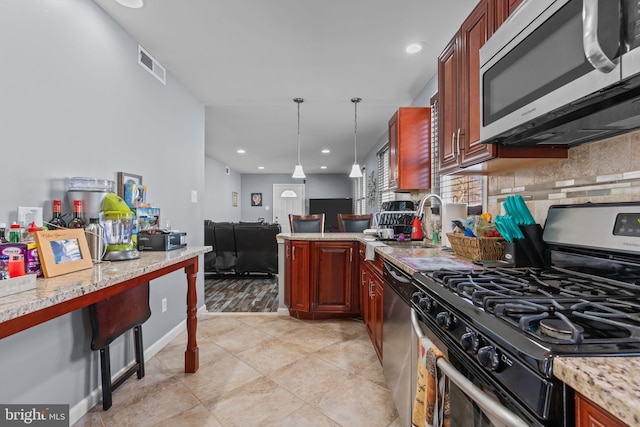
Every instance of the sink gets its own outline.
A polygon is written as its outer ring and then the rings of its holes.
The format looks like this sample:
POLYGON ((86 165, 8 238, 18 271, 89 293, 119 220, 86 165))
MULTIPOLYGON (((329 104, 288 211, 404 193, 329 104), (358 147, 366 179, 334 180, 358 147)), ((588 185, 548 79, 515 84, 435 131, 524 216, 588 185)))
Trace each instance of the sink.
POLYGON ((437 248, 440 246, 430 243, 426 243, 422 241, 413 241, 407 240, 409 241, 381 241, 386 245, 391 247, 412 248, 437 248))

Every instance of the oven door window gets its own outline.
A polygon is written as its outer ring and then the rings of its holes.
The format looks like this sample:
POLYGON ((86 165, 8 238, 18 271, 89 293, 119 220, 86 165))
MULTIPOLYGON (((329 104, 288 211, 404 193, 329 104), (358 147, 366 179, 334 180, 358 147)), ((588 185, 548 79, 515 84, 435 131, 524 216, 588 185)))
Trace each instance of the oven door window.
MULTIPOLYGON (((512 427, 497 419, 494 415, 484 412, 480 407, 452 381, 447 380, 447 388, 449 395, 450 417, 450 425, 458 427, 512 427)), ((473 373, 474 369, 468 370, 450 351, 448 357, 452 365, 469 380, 482 390, 489 396, 495 400, 497 406, 502 406, 509 410, 532 426, 542 426, 538 420, 533 421, 529 413, 524 413, 519 407, 502 395, 480 375, 473 373)))

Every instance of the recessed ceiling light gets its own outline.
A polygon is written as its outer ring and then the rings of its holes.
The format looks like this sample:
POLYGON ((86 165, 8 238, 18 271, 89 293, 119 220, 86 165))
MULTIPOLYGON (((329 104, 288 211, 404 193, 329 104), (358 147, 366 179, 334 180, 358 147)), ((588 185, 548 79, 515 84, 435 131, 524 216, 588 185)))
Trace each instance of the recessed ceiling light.
POLYGON ((327 169, 327 166, 322 166, 319 168, 323 169, 327 169))
POLYGON ((238 148, 237 153, 241 154, 245 154, 247 152, 243 149, 239 149, 238 148))
POLYGON ((414 54, 419 52, 423 49, 424 43, 422 42, 413 42, 406 47, 406 52, 410 54, 414 54))
POLYGON ((115 0, 117 3, 125 7, 130 8, 136 9, 141 8, 145 5, 144 4, 143 0, 115 0))
POLYGON ((258 166, 258 169, 262 170, 266 168, 263 166, 258 166))
POLYGON ((328 149, 324 149, 321 151, 323 154, 327 154, 330 153, 330 150, 328 149))

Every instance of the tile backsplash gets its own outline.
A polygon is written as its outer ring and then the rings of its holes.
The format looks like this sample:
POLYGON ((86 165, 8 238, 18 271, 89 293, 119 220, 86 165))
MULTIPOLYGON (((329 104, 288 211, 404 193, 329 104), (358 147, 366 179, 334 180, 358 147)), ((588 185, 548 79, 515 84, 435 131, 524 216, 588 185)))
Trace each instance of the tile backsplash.
POLYGON ((573 204, 589 202, 600 203, 607 202, 640 201, 640 130, 604 140, 581 145, 570 149, 568 158, 551 162, 539 163, 518 170, 490 175, 488 181, 488 210, 495 215, 504 213, 500 207, 506 196, 513 194, 522 194, 537 223, 544 224, 549 206, 559 204, 573 204))

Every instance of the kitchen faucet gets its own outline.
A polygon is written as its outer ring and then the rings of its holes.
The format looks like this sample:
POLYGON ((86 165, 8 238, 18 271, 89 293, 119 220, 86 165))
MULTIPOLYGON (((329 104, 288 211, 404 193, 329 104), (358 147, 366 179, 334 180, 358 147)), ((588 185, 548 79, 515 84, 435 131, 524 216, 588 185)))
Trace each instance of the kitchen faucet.
POLYGON ((417 218, 422 219, 422 217, 424 213, 424 206, 427 200, 431 198, 433 198, 437 199, 440 204, 442 210, 443 202, 442 198, 438 195, 434 193, 430 193, 423 196, 423 197, 419 203, 418 210, 417 208, 416 214, 417 218))

